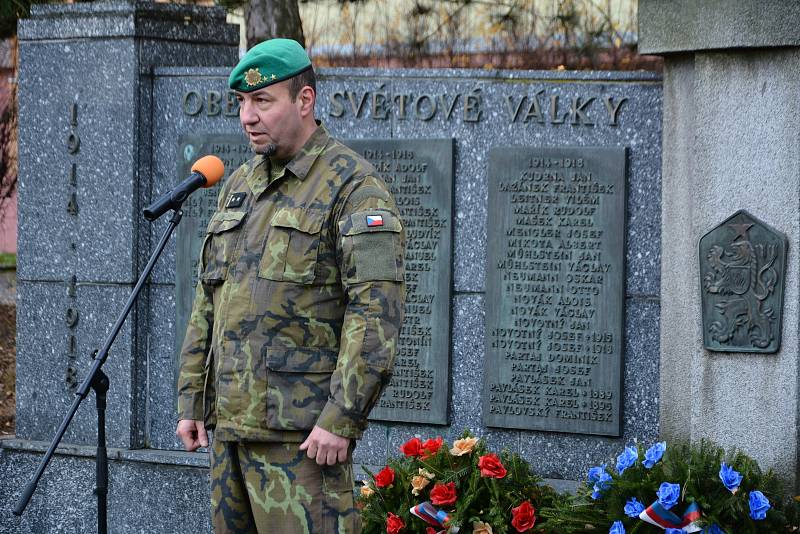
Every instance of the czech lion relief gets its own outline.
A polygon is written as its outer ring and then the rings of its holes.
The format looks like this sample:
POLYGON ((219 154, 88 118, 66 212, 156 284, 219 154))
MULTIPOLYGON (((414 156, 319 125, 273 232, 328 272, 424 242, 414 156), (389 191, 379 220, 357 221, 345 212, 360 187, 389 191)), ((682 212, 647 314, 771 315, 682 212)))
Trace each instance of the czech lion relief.
POLYGON ((702 281, 703 332, 705 349, 718 351, 757 352, 777 352, 780 342, 786 250, 786 238, 743 211, 739 211, 703 237, 700 243, 700 258, 702 281))

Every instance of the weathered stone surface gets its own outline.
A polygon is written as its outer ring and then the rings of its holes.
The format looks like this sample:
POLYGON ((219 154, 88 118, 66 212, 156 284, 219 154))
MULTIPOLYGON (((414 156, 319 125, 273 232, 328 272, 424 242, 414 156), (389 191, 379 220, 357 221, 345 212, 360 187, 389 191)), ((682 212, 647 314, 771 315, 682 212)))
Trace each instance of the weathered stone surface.
MULTIPOLYGON (((109 449, 108 533, 136 532, 211 532, 207 456, 202 454, 126 451, 109 449)), ((5 534, 47 533, 78 534, 97 531, 96 513, 94 448, 69 448, 62 454, 56 454, 45 472, 29 505, 21 517, 11 514, 22 490, 38 466, 46 443, 18 442, 14 440, 0 440, 0 522, 0 530, 5 534)))
POLYGON ((796 30, 800 21, 800 3, 780 0, 764 0, 757 2, 737 0, 707 0, 700 2, 689 0, 674 0, 668 3, 658 0, 640 0, 638 17, 640 38, 639 51, 644 54, 663 54, 702 50, 796 46, 800 45, 800 36, 796 30))
MULTIPOLYGON (((78 285, 75 298, 68 297, 68 284, 38 283, 23 281, 18 286, 16 414, 16 433, 18 437, 33 440, 50 440, 75 399, 75 387, 83 381, 92 363, 91 357, 111 330, 116 314, 121 311, 131 287, 118 286, 78 285), (67 313, 75 313, 75 327, 69 327, 67 313), (74 380, 68 381, 68 371, 70 367, 75 371, 74 380), (73 335, 75 340, 74 350, 70 350, 73 335)), ((125 323, 103 368, 110 381, 106 424, 109 447, 133 447, 133 435, 136 425, 133 419, 132 402, 134 395, 132 377, 136 360, 133 356, 132 328, 130 323, 125 323)), ((95 444, 97 424, 93 392, 83 402, 64 438, 65 443, 95 444)))
MULTIPOLYGON (((150 201, 152 190, 153 86, 150 74, 154 66, 233 64, 237 57, 238 31, 225 23, 225 10, 132 1, 33 7, 31 17, 21 21, 19 36, 20 57, 19 198, 17 393, 17 445, 0 450, 1 495, 14 495, 33 473, 39 455, 30 453, 32 440, 50 440, 74 399, 74 390, 91 365, 91 355, 107 336, 147 258, 149 241, 139 210, 150 201)), ((209 531, 206 468, 175 459, 176 452, 134 454, 129 450, 150 445, 146 403, 149 381, 161 378, 155 373, 148 377, 148 340, 162 341, 161 333, 149 329, 150 302, 159 297, 158 286, 147 286, 112 347, 104 370, 110 377, 107 418, 107 442, 119 452, 111 454, 110 532, 209 531)), ((27 515, 20 519, 10 517, 12 498, 1 498, 0 524, 2 532, 85 532, 94 531, 93 464, 72 446, 58 457, 46 473, 27 515)), ((64 437, 64 444, 95 444, 97 429, 93 393, 85 400, 64 437)), ((174 414, 168 413, 158 423, 174 429, 174 414)), ((173 383, 172 364, 165 380, 173 383)))

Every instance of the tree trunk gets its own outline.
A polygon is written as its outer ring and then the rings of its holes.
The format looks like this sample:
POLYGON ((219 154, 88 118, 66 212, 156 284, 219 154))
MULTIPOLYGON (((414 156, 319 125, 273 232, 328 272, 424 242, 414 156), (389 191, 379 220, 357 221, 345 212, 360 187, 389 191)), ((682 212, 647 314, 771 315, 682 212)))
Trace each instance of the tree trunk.
POLYGON ((244 13, 247 29, 247 45, 248 49, 262 41, 273 38, 290 38, 295 40, 305 47, 304 37, 297 0, 248 0, 244 6, 244 13))
MULTIPOLYGON (((17 187, 17 128, 18 120, 17 97, 17 85, 16 81, 0 88, 0 223, 8 210, 8 203, 12 201, 17 187)), ((18 49, 16 36, 7 41, 9 50, 13 76, 16 78, 18 71, 18 49)))

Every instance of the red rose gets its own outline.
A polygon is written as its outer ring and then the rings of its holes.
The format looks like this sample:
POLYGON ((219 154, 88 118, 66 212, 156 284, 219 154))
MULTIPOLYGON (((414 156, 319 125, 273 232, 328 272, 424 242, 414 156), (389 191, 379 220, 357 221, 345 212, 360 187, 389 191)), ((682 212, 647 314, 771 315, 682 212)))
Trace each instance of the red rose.
POLYGON ((536 520, 534 508, 529 501, 525 500, 518 507, 512 508, 512 526, 519 532, 524 532, 533 528, 536 520))
POLYGON ((455 503, 457 498, 454 481, 446 484, 436 483, 430 493, 431 503, 435 505, 449 505, 455 503))
POLYGON ((375 483, 377 487, 381 488, 386 487, 392 485, 395 479, 395 473, 390 467, 386 466, 375 476, 375 483))
POLYGON ((479 458, 478 466, 480 470, 481 476, 495 478, 504 478, 507 472, 497 455, 493 453, 490 453, 479 458))
POLYGON ((398 516, 388 511, 386 526, 386 532, 389 534, 397 534, 406 526, 402 519, 398 516))
POLYGON ((437 533, 435 529, 429 526, 430 527, 426 527, 426 534, 437 534, 437 533))
POLYGON ((421 445, 423 450, 421 454, 422 459, 427 459, 434 455, 438 452, 441 447, 443 443, 443 437, 438 437, 435 439, 428 439, 421 445))
POLYGON ((421 441, 419 438, 415 437, 405 443, 400 447, 400 451, 407 457, 416 457, 420 456, 421 450, 423 446, 421 441))

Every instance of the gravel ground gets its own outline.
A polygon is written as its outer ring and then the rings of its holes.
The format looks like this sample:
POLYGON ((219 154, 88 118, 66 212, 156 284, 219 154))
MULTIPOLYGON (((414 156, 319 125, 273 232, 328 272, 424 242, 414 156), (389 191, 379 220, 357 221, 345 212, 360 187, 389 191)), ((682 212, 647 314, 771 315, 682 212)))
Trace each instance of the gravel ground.
POLYGON ((0 270, 0 436, 13 435, 15 426, 15 347, 16 325, 16 308, 15 304, 16 290, 15 270, 0 270))

